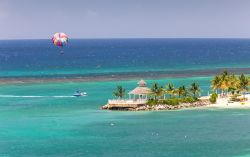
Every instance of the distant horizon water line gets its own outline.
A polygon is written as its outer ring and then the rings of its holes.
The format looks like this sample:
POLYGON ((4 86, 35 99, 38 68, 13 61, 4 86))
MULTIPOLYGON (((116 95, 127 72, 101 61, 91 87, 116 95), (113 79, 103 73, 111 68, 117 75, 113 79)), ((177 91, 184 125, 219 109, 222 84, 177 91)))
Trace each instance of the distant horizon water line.
MULTIPOLYGON (((250 39, 250 37, 103 37, 95 38, 97 37, 89 38, 81 38, 77 37, 76 39, 75 37, 71 38, 70 36, 68 37, 72 40, 120 40, 139 39, 225 39, 223 40, 230 39, 239 39, 246 40, 250 39)), ((9 38, 1 39, 0 37, 0 41, 4 41, 8 40, 12 41, 19 40, 51 40, 52 35, 47 38, 9 38)))

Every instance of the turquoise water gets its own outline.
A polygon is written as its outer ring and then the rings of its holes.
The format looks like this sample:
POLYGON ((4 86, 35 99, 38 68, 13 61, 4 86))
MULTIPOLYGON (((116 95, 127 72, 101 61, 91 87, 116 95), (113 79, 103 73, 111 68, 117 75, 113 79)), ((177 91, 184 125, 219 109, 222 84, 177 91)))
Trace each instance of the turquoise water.
MULTIPOLYGON (((56 157, 67 156, 106 157, 115 156, 126 157, 130 156, 147 157, 157 157, 165 156, 176 157, 239 156, 250 156, 250 110, 199 109, 151 112, 132 112, 104 111, 99 109, 112 97, 112 92, 117 85, 125 86, 127 92, 137 86, 137 80, 101 82, 92 80, 91 82, 69 82, 11 83, 1 82, 0 87, 0 157, 31 156, 52 156, 56 157), (71 95, 78 89, 86 91, 89 96, 76 98, 71 95)), ((61 55, 59 50, 54 47, 50 40, 26 40, 0 41, 0 78, 6 78, 5 82, 9 78, 17 80, 21 77, 23 82, 27 78, 58 78, 86 76, 102 76, 99 78, 109 78, 113 75, 120 74, 120 78, 126 80, 126 75, 141 73, 145 75, 137 75, 138 80, 142 76, 153 79, 160 73, 173 74, 182 71, 186 71, 181 78, 169 78, 154 80, 146 80, 150 86, 154 81, 164 85, 172 81, 176 86, 187 85, 194 81, 198 82, 202 89, 202 95, 206 95, 209 88, 211 77, 188 77, 193 72, 188 70, 203 70, 203 72, 219 68, 246 68, 244 72, 248 72, 250 56, 250 39, 244 39, 108 39, 96 40, 70 40, 69 44, 64 50, 64 55, 61 55), (153 76, 146 72, 153 71, 153 76)))
MULTIPOLYGON (((132 156, 169 156, 173 157, 182 156, 198 157, 203 156, 244 156, 250 154, 249 150, 250 138, 250 110, 240 110, 203 109, 171 111, 147 112, 128 112, 104 111, 99 109, 111 96, 111 92, 116 85, 123 85, 129 90, 136 86, 136 81, 120 81, 116 82, 91 82, 79 83, 75 82, 32 84, 9 84, 0 86, 1 99, 0 104, 0 156, 105 156, 119 156, 123 157, 132 156), (80 88, 84 89, 88 92, 89 96, 76 98, 70 97, 76 88, 80 88), (20 96, 45 96, 43 97, 22 97, 20 96), (64 97, 51 97, 53 96, 66 96, 64 97), (15 97, 7 96, 14 94, 15 97)), ((199 77, 195 78, 185 78, 153 80, 146 80, 150 84, 156 81, 163 85, 168 82, 172 82, 177 85, 188 84, 194 80, 199 82, 204 92, 208 89, 209 77, 199 77)))

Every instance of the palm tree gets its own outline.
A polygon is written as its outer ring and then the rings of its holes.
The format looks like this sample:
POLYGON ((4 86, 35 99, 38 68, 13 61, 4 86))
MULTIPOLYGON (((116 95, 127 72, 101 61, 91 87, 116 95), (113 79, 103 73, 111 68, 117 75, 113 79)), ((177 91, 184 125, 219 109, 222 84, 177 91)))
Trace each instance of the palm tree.
POLYGON ((219 88, 220 90, 221 82, 220 76, 215 76, 213 80, 211 82, 211 88, 216 91, 216 94, 219 88))
POLYGON ((183 97, 187 96, 187 92, 188 93, 185 87, 186 86, 180 86, 176 91, 175 89, 176 94, 180 97, 179 98, 182 96, 185 96, 183 97))
POLYGON ((248 87, 249 81, 247 77, 246 78, 244 74, 241 74, 239 77, 239 90, 242 92, 248 91, 248 87))
POLYGON ((239 93, 239 92, 243 92, 248 91, 248 87, 250 84, 250 78, 247 77, 243 74, 242 74, 237 78, 234 74, 230 74, 226 71, 223 72, 223 73, 219 75, 214 77, 215 78, 211 81, 211 85, 212 89, 216 90, 216 92, 219 88, 221 90, 223 95, 227 93, 224 92, 229 92, 233 94, 236 92, 239 93))
POLYGON ((224 71, 223 72, 221 75, 223 78, 227 78, 225 77, 229 76, 228 70, 227 72, 226 70, 224 71))
POLYGON ((237 78, 233 75, 231 75, 226 71, 225 70, 222 74, 215 76, 211 83, 211 86, 214 91, 215 89, 217 94, 217 90, 220 89, 222 93, 220 94, 224 95, 227 90, 228 92, 228 90, 235 82, 235 78, 237 78))
POLYGON ((169 83, 166 87, 166 92, 171 98, 172 96, 173 94, 174 96, 174 90, 175 92, 174 85, 171 83, 169 83))
POLYGON ((162 97, 164 95, 164 91, 163 87, 158 87, 160 86, 156 83, 153 83, 152 87, 151 88, 152 94, 154 97, 155 100, 157 97, 162 97))
POLYGON ((188 95, 188 91, 184 85, 182 87, 181 85, 182 91, 182 96, 185 97, 188 95))
POLYGON ((220 88, 222 91, 223 96, 225 94, 225 90, 226 92, 230 86, 230 76, 228 72, 226 71, 225 71, 221 74, 220 81, 220 88))
POLYGON ((177 89, 175 89, 175 94, 178 95, 179 99, 182 94, 182 88, 180 87, 177 89))
POLYGON ((228 93, 229 91, 232 95, 233 94, 238 91, 239 83, 239 81, 237 77, 233 74, 229 76, 229 81, 228 86, 229 84, 228 89, 228 93))
POLYGON ((189 88, 190 91, 193 95, 193 97, 196 97, 196 93, 198 96, 200 92, 200 88, 198 84, 194 82, 191 84, 190 90, 189 88))
POLYGON ((229 87, 228 89, 228 93, 229 92, 233 95, 237 92, 237 88, 233 87, 229 87))
POLYGON ((117 87, 113 93, 113 95, 119 99, 122 99, 125 95, 125 89, 121 86, 117 86, 117 87))
POLYGON ((154 97, 155 100, 157 96, 158 88, 159 88, 157 83, 153 83, 151 88, 152 94, 154 97))
POLYGON ((157 96, 159 97, 163 97, 165 93, 164 88, 162 86, 158 89, 157 96))

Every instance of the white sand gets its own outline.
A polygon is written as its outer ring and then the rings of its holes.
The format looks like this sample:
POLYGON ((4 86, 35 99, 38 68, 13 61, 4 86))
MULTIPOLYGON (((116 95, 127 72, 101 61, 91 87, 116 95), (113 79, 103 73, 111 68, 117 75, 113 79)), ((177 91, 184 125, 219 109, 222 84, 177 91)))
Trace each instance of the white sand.
MULTIPOLYGON (((229 98, 218 98, 216 104, 212 104, 208 106, 204 107, 207 108, 249 108, 250 110, 250 95, 246 95, 246 99, 247 98, 249 99, 243 103, 239 102, 235 102, 231 103, 228 102, 229 98)), ((203 98, 205 98, 204 96, 203 98)), ((206 98, 208 98, 207 96, 206 98)))

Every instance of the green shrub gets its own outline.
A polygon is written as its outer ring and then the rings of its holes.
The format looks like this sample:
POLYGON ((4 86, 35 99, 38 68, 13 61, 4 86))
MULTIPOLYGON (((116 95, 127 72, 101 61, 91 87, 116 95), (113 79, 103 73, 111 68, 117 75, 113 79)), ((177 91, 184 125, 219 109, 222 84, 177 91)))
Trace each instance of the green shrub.
POLYGON ((153 105, 162 104, 171 105, 176 106, 174 105, 179 105, 181 103, 192 103, 198 101, 198 98, 190 97, 185 97, 183 98, 168 98, 164 100, 158 100, 152 99, 148 100, 147 104, 152 106, 153 105))
POLYGON ((209 101, 213 104, 215 104, 217 100, 218 96, 216 93, 212 93, 210 96, 209 101))
POLYGON ((153 99, 149 99, 147 103, 147 105, 154 106, 152 105, 157 105, 159 103, 158 100, 153 99))
POLYGON ((183 103, 192 103, 197 101, 199 99, 195 97, 183 97, 185 98, 180 98, 180 100, 179 101, 183 103))
POLYGON ((169 105, 174 105, 172 106, 176 105, 179 105, 179 101, 180 102, 178 98, 170 98, 165 100, 164 99, 163 103, 169 105))

